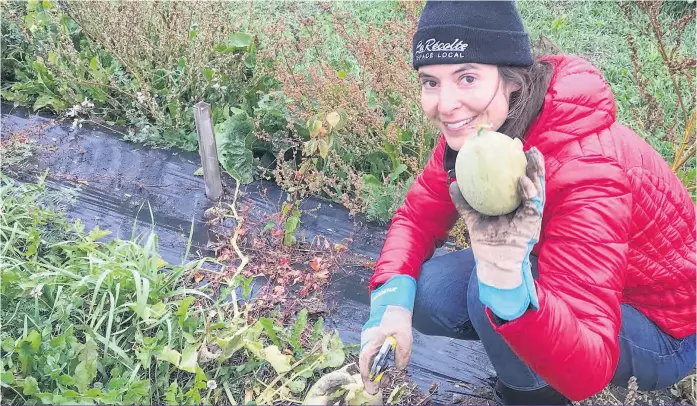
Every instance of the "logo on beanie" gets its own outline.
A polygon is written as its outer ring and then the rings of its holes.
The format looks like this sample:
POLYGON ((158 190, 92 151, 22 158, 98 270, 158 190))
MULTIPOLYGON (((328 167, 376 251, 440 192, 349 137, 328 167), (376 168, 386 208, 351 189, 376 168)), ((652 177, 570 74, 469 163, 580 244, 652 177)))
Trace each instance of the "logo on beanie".
POLYGON ((465 56, 463 52, 469 45, 458 38, 449 43, 439 41, 433 38, 431 38, 425 41, 420 40, 416 47, 415 56, 416 60, 439 58, 461 58, 465 56))

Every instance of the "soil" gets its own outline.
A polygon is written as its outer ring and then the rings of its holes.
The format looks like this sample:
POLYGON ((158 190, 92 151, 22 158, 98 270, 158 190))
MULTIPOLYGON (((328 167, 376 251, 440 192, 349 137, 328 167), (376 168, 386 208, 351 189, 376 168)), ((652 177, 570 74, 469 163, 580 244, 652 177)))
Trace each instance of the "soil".
MULTIPOLYGON (((1 141, 20 138, 31 147, 32 154, 28 159, 3 168, 3 172, 22 182, 34 182, 39 175, 48 170, 47 182, 52 189, 62 193, 69 218, 79 218, 88 230, 96 225, 112 231, 112 237, 130 238, 135 229, 136 235, 145 235, 152 230, 158 235, 160 252, 166 261, 175 263, 202 255, 215 256, 221 240, 230 238, 235 228, 234 220, 229 219, 211 225, 208 221, 216 205, 205 196, 203 177, 193 175, 201 165, 198 153, 150 148, 124 141, 115 133, 97 125, 86 125, 73 129, 69 124, 3 103, 1 141), (191 232, 191 248, 187 259, 187 243, 191 232)), ((307 199, 300 208, 303 212, 299 233, 309 242, 325 237, 329 244, 343 244, 348 248, 334 265, 323 294, 298 298, 294 290, 287 293, 309 309, 311 314, 321 314, 325 319, 325 326, 337 330, 345 344, 359 344, 361 327, 369 314, 368 280, 372 272, 370 263, 376 260, 385 237, 386 227, 371 224, 358 217, 351 217, 342 206, 319 199, 307 199)), ((403 399, 423 404, 436 403, 491 404, 491 391, 495 378, 495 373, 480 343, 424 335, 415 330, 412 354, 405 376, 393 377, 399 381, 411 381, 418 392, 411 392, 403 399)), ((251 184, 241 186, 238 204, 245 209, 245 217, 260 225, 281 211, 286 194, 272 182, 256 181, 251 184)), ((652 398, 651 403, 676 403, 680 399, 669 391, 664 391, 652 398)), ((269 283, 269 279, 259 275, 252 287, 253 298, 269 283)), ((235 183, 225 176, 226 201, 230 203, 235 183)), ((436 251, 437 256, 449 250, 447 246, 436 251)))

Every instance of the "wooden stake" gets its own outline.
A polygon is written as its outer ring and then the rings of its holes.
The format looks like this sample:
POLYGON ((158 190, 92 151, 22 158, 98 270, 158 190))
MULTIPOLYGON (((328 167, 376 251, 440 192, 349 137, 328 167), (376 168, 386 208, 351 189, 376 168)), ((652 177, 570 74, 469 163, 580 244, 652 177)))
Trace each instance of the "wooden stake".
POLYGON ((202 101, 195 105, 195 121, 199 144, 199 151, 202 164, 206 196, 212 200, 217 200, 221 197, 223 190, 219 162, 217 156, 217 150, 210 106, 211 105, 202 101))

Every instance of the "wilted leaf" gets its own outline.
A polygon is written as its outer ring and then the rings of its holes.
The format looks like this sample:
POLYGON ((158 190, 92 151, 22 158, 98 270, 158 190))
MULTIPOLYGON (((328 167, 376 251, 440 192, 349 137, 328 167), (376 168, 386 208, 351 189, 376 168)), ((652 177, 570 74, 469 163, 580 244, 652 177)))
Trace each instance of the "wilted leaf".
POLYGON ((331 336, 328 335, 324 336, 322 344, 323 352, 326 357, 325 361, 320 368, 328 368, 326 367, 336 368, 340 367, 345 362, 345 354, 343 348, 343 343, 337 333, 331 336))
POLYGON ((229 46, 237 48, 248 48, 251 43, 252 37, 250 34, 239 32, 230 35, 229 40, 229 46))
POLYGON ((288 387, 293 394, 299 394, 303 392, 306 386, 306 381, 305 379, 301 377, 293 381, 288 384, 288 387))
POLYGON ((162 360, 170 362, 173 365, 178 367, 181 359, 181 354, 177 351, 167 346, 165 346, 156 357, 158 360, 162 360))
POLYGON ((322 127, 322 122, 313 117, 308 120, 307 124, 310 134, 311 137, 315 137, 319 134, 322 127))
MULTIPOLYGON (((258 341, 246 341, 245 339, 244 343, 244 347, 252 353, 256 358, 260 359, 264 359, 265 357, 263 353, 262 347, 262 343, 258 341)), ((261 325, 260 328, 262 328, 261 325)))
POLYGON ((240 349, 244 346, 245 342, 244 342, 242 333, 238 333, 232 336, 222 339, 216 337, 215 342, 222 350, 221 361, 229 358, 240 349))
POLYGON ((394 404, 399 404, 401 400, 402 397, 406 391, 406 386, 407 385, 403 384, 394 388, 390 394, 387 403, 394 404))
POLYGON ((96 343, 88 334, 86 337, 86 342, 80 353, 78 359, 80 361, 76 367, 74 373, 75 386, 78 388, 79 392, 85 392, 96 376, 97 372, 98 348, 96 343))
POLYGON ((282 373, 286 372, 290 370, 291 366, 292 357, 289 355, 282 354, 276 345, 272 345, 263 349, 263 353, 264 359, 269 362, 277 373, 282 373))
POLYGON ((245 113, 240 113, 215 126, 216 145, 218 154, 218 158, 224 170, 230 174, 236 180, 243 184, 252 183, 254 174, 253 159, 253 153, 247 146, 247 138, 251 136, 254 126, 245 113))
POLYGON ((320 265, 321 259, 317 257, 315 257, 310 261, 310 265, 312 269, 316 272, 320 270, 320 265))
POLYGON ((330 145, 329 141, 326 139, 319 139, 317 144, 320 154, 320 156, 324 159, 326 159, 328 155, 329 151, 330 145))
POLYGON ((328 123, 332 128, 336 126, 339 122, 341 118, 339 114, 336 112, 332 112, 327 115, 326 119, 328 123))
POLYGON ((190 345, 185 347, 181 357, 181 360, 179 364, 180 369, 191 373, 195 373, 197 364, 197 356, 198 354, 196 348, 190 345))

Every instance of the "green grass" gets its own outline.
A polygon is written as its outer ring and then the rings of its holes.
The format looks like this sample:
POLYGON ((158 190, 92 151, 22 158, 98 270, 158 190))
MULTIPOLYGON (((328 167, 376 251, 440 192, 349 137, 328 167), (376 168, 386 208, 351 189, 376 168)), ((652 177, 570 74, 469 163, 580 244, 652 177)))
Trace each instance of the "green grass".
MULTIPOLYGON (((51 2, 40 2, 42 11, 17 6, 15 24, 3 24, 3 59, 23 67, 4 96, 29 105, 68 107, 76 102, 69 89, 78 88, 81 97, 95 98, 98 107, 79 116, 81 120, 90 115, 137 127, 125 139, 195 150, 196 140, 191 107, 201 96, 212 104, 215 127, 225 126, 229 112, 246 111, 234 119, 250 131, 244 142, 219 143, 220 153, 233 158, 222 166, 228 171, 249 174, 259 165, 275 162, 287 175, 275 178, 283 188, 325 196, 346 205, 349 210, 368 214, 369 219, 388 222, 403 197, 403 192, 429 154, 435 130, 425 124, 422 113, 394 115, 405 106, 403 101, 395 101, 384 82, 397 83, 400 89, 419 87, 411 68, 403 76, 397 65, 378 58, 363 66, 348 52, 342 38, 333 25, 331 9, 346 12, 360 24, 354 38, 367 38, 366 29, 377 27, 380 38, 401 33, 395 28, 409 26, 395 0, 376 1, 230 2, 221 6, 230 11, 230 26, 258 36, 257 51, 274 50, 274 37, 261 32, 284 19, 286 26, 282 34, 291 41, 262 64, 258 54, 229 75, 212 60, 178 61, 193 78, 208 83, 206 96, 185 92, 187 80, 174 80, 160 90, 152 77, 149 82, 155 105, 140 102, 133 96, 137 73, 121 67, 99 41, 78 40, 80 29, 42 6, 51 2), (333 168, 310 154, 287 146, 310 138, 305 116, 339 108, 348 99, 347 125, 333 148, 333 168), (52 32, 60 27, 71 28, 72 41, 81 46, 77 63, 69 52, 62 56, 61 69, 53 69, 43 63, 52 58, 32 54, 45 47, 57 50, 52 32), (284 74, 287 68, 302 71, 315 63, 334 71, 319 76, 320 86, 284 74), (389 153, 382 135, 387 125, 395 124, 408 135, 396 142, 389 153), (303 60, 293 61, 296 52, 293 40, 306 37, 308 29, 321 43, 305 46, 303 60), (323 177, 316 184, 291 176, 313 160, 313 166, 323 177), (35 36, 32 47, 21 40, 20 27, 42 22, 47 23, 35 36), (354 179, 375 179, 376 195, 354 187, 359 181, 344 185, 348 173, 354 179), (278 80, 284 89, 299 91, 294 102, 272 96, 278 80), (11 49, 25 49, 29 58, 21 61, 11 49), (296 152, 303 156, 297 162, 278 158, 296 152), (74 76, 104 81, 100 84, 76 82, 74 76), (411 157, 417 162, 406 171, 399 170, 411 157), (273 142, 258 142, 264 133, 273 134, 273 142), (380 180, 392 176, 395 183, 385 187, 380 180), (352 150, 347 145, 367 145, 361 151, 352 150), (347 98, 341 89, 352 89, 350 94, 347 98), (315 24, 305 24, 305 19, 312 19, 315 24), (177 116, 184 127, 175 125, 177 116)), ((648 21, 641 12, 628 20, 617 1, 597 1, 518 0, 518 6, 534 45, 542 35, 554 42, 563 52, 582 56, 598 67, 614 91, 619 121, 637 132, 670 163, 674 162, 674 142, 686 124, 677 102, 678 98, 652 33, 644 30, 648 21), (628 34, 635 38, 641 74, 647 83, 643 90, 636 81, 628 34), (673 140, 665 138, 669 128, 673 128, 673 140), (653 97, 656 101, 655 107, 648 102, 653 97)), ((694 3, 667 1, 660 19, 663 26, 675 20, 686 7, 694 7, 694 3)), ((151 29, 171 38, 180 38, 155 22, 153 27, 139 27, 141 39, 127 46, 153 47, 144 33, 151 29)), ((694 57, 695 25, 693 20, 685 31, 679 52, 694 57)), ((179 77, 181 67, 162 66, 155 56, 147 62, 170 78, 179 77)), ((695 156, 678 173, 685 184, 694 184, 695 156)), ((694 108, 694 84, 682 83, 682 94, 690 109, 694 108)), ((383 45, 372 37, 364 47, 379 56, 383 45)), ((119 26, 120 20, 98 8, 90 12, 119 26)), ((409 45, 401 49, 405 62, 410 59, 409 45)), ((670 47, 675 42, 674 33, 668 32, 666 43, 670 47)), ((201 26, 220 22, 201 18, 201 26)), ((182 48, 190 50, 193 43, 182 42, 182 48)), ((231 131, 235 139, 242 131, 231 131)))
MULTIPOLYGON (((648 19, 640 18, 629 22, 616 1, 605 1, 519 0, 517 4, 533 43, 542 35, 549 38, 565 52, 583 57, 598 67, 610 84, 617 102, 618 120, 634 129, 642 136, 668 160, 674 158, 670 143, 657 141, 665 133, 660 129, 653 133, 646 132, 635 122, 632 112, 633 108, 645 109, 645 102, 641 97, 637 84, 632 75, 631 51, 626 40, 626 35, 631 34, 637 42, 638 54, 644 75, 649 81, 649 91, 656 96, 663 109, 665 117, 669 122, 680 119, 676 92, 670 80, 653 36, 642 34, 642 28, 648 24, 648 19)), ((260 23, 269 25, 281 18, 285 18, 290 27, 297 27, 301 18, 313 18, 328 21, 327 15, 316 2, 297 2, 291 9, 286 2, 254 2, 254 15, 261 18, 260 23)), ((339 9, 348 12, 364 25, 381 24, 398 14, 393 1, 339 1, 331 4, 339 9)), ((341 54, 341 42, 328 23, 322 33, 325 37, 325 46, 331 54, 341 54)), ((686 55, 695 55, 695 25, 693 21, 685 31, 680 49, 686 55)), ((681 8, 681 2, 673 1, 665 7, 667 11, 662 16, 664 23, 675 19, 673 11, 681 8)), ((686 100, 694 100, 694 93, 685 93, 686 100)), ((248 7, 236 11, 248 15, 248 7)), ((669 35, 669 45, 673 36, 669 35)))
POLYGON ((219 285, 206 278, 196 287, 191 286, 192 272, 207 274, 205 268, 217 265, 214 259, 205 258, 180 264, 168 264, 158 255, 157 236, 153 232, 144 238, 103 240, 110 232, 96 228, 87 232, 79 219, 71 223, 51 204, 54 200, 42 179, 36 184, 17 185, 0 172, 0 238, 0 305, 2 320, 0 332, 0 396, 6 404, 39 403, 176 404, 225 403, 242 404, 253 400, 262 405, 283 401, 298 403, 320 375, 344 365, 347 355, 338 334, 324 329, 322 318, 310 323, 306 308, 299 312, 294 323, 285 326, 271 316, 255 319, 250 305, 238 306, 238 286, 245 296, 249 295, 249 278, 231 275, 219 285))
MULTIPOLYGON (((520 0, 519 6, 526 25, 533 39, 542 34, 554 41, 564 52, 578 55, 585 58, 598 67, 610 84, 617 102, 618 120, 632 128, 643 136, 668 160, 672 159, 672 149, 668 143, 662 143, 657 140, 664 132, 647 133, 635 122, 631 111, 633 107, 641 108, 644 102, 641 97, 638 86, 632 75, 631 51, 626 40, 626 35, 630 34, 636 39, 639 59, 646 78, 649 80, 649 92, 655 95, 662 106, 667 121, 680 119, 677 95, 669 77, 653 35, 644 35, 640 27, 648 25, 648 19, 644 18, 629 22, 616 2, 606 1, 572 1, 564 2, 552 1, 520 0)), ((685 55, 695 56, 695 21, 686 28, 680 50, 685 55)), ((670 14, 663 14, 664 21, 672 21, 670 14)), ((694 100, 694 94, 685 93, 687 100, 694 100)))

